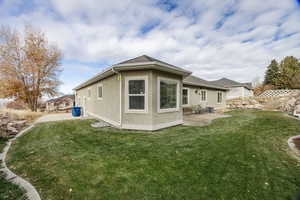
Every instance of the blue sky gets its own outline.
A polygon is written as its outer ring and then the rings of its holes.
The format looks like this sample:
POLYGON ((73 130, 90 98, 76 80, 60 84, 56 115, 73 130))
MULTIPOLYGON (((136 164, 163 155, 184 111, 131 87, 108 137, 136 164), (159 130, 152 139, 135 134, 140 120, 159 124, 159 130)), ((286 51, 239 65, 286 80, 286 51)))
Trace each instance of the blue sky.
POLYGON ((226 77, 241 81, 251 81, 257 77, 263 77, 265 69, 271 59, 281 59, 285 56, 291 55, 300 58, 300 0, 201 0, 121 0, 51 0, 47 1, 33 0, 0 0, 0 14, 1 24, 5 24, 21 30, 25 24, 30 24, 44 31, 50 42, 59 46, 64 56, 62 63, 63 72, 61 76, 62 83, 61 89, 62 93, 71 93, 74 87, 114 63, 144 54, 151 56, 187 69, 202 78, 211 80, 226 77))

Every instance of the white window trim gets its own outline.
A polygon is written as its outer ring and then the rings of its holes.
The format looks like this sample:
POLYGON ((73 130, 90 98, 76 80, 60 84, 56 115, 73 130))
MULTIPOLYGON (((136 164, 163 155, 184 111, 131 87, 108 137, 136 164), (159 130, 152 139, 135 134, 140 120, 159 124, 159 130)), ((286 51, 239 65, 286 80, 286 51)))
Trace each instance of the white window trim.
POLYGON ((222 104, 223 100, 223 92, 219 91, 217 93, 217 104, 222 104), (219 97, 218 99, 219 93, 221 93, 221 102, 218 102, 218 101, 219 97))
POLYGON ((87 99, 89 100, 92 96, 92 92, 91 88, 88 88, 87 91, 87 99), (89 94, 90 91, 90 96, 89 94))
POLYGON ((207 90, 203 89, 201 89, 200 92, 200 101, 203 102, 207 102, 207 97, 208 93, 207 95, 207 90), (205 100, 202 100, 202 91, 205 91, 206 97, 205 95, 205 100))
MULTIPOLYGON (((183 104, 183 99, 182 102, 182 106, 189 106, 190 104, 190 89, 186 87, 184 87, 183 86, 182 91, 185 90, 187 90, 187 104, 183 104)), ((182 100, 183 98, 183 91, 182 93, 182 100)))
POLYGON ((181 94, 180 87, 180 81, 176 79, 166 78, 162 77, 158 77, 157 80, 157 111, 158 113, 175 112, 179 111, 179 107, 180 103, 182 100, 180 99, 181 95, 179 94, 181 94), (172 108, 162 109, 160 107, 160 81, 164 81, 163 80, 170 81, 172 81, 176 82, 177 86, 177 93, 176 108, 172 108))
MULTIPOLYGON (((131 76, 129 77, 125 77, 125 113, 148 113, 148 76, 131 76), (143 110, 135 109, 129 109, 129 84, 128 84, 130 80, 144 80, 145 82, 145 94, 143 96, 145 97, 144 104, 144 108, 143 110)), ((140 95, 135 95, 138 96, 140 95)), ((141 94, 140 96, 142 96, 141 94)))
POLYGON ((97 87, 97 98, 98 100, 102 100, 103 98, 103 84, 98 84, 97 87), (99 97, 99 87, 102 87, 102 97, 99 97))

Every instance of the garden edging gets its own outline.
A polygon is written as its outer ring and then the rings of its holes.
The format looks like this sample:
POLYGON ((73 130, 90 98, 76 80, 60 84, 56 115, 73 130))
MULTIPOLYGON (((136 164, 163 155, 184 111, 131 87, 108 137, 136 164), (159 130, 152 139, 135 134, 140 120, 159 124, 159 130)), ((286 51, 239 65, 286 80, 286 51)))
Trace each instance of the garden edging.
POLYGON ((0 154, 0 160, 2 160, 2 165, 0 171, 3 171, 6 175, 6 177, 5 177, 7 180, 12 182, 24 189, 26 192, 26 196, 27 196, 29 200, 41 200, 41 199, 38 192, 37 191, 34 186, 27 181, 21 177, 15 174, 7 167, 6 162, 6 157, 12 143, 15 140, 26 132, 31 129, 35 126, 35 123, 34 123, 22 131, 21 131, 13 138, 8 141, 6 145, 2 154, 0 154))

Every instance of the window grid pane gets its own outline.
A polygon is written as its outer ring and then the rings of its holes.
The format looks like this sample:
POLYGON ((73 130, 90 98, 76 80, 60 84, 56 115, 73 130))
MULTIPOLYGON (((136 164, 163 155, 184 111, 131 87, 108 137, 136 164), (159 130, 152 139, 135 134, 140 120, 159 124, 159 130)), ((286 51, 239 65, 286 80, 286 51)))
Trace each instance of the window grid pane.
POLYGON ((102 98, 102 86, 99 86, 98 89, 98 97, 101 98, 102 98))
POLYGON ((129 110, 144 110, 145 108, 145 80, 129 80, 128 83, 128 91, 129 105, 129 110))
POLYGON ((201 99, 202 101, 206 101, 206 91, 201 91, 201 99))
POLYGON ((182 96, 182 103, 183 105, 187 105, 188 103, 188 90, 187 89, 183 89, 182 96))
POLYGON ((218 92, 218 95, 217 102, 220 103, 222 102, 222 93, 220 92, 218 92))
POLYGON ((145 97, 143 96, 129 96, 129 109, 138 110, 144 110, 145 104, 145 97))
POLYGON ((129 80, 129 89, 128 94, 145 94, 145 80, 129 80))
POLYGON ((177 83, 176 83, 169 81, 160 81, 160 109, 164 109, 175 108, 177 107, 177 83))

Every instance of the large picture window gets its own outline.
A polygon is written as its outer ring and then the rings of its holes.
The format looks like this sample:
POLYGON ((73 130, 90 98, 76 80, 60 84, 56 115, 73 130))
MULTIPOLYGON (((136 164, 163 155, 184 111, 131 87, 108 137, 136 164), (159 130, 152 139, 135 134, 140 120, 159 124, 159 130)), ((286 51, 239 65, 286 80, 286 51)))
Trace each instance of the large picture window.
POLYGON ((188 105, 188 89, 186 88, 185 87, 182 91, 182 104, 184 105, 188 105))
POLYGON ((159 78, 158 84, 159 92, 159 111, 163 112, 166 111, 174 111, 178 109, 178 93, 179 83, 177 80, 167 79, 163 79, 159 78))
POLYGON ((138 77, 140 78, 128 78, 126 81, 126 92, 128 96, 126 102, 127 100, 127 111, 130 112, 146 112, 147 110, 147 85, 147 79, 146 77, 142 78, 138 77))

